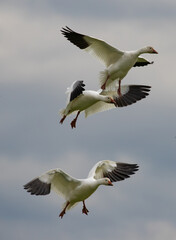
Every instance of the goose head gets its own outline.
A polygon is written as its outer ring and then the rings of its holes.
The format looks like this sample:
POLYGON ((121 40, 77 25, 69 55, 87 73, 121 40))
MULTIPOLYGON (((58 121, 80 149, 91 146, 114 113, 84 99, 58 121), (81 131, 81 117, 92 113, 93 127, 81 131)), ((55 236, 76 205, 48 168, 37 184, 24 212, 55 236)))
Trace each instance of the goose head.
POLYGON ((149 46, 145 47, 141 49, 141 53, 147 53, 154 54, 158 54, 158 53, 153 47, 149 46))
POLYGON ((113 186, 113 185, 109 178, 103 178, 102 177, 101 182, 102 185, 113 186))
POLYGON ((111 97, 109 96, 105 96, 104 99, 104 101, 108 103, 113 103, 116 107, 117 105, 117 104, 115 100, 111 97))

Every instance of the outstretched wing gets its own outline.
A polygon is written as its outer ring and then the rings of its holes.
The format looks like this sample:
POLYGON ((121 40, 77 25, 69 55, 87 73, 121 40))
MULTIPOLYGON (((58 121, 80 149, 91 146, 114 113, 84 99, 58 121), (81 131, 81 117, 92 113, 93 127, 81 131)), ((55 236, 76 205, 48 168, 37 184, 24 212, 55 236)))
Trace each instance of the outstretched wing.
POLYGON ((104 177, 108 177, 111 181, 112 182, 120 181, 130 177, 130 175, 136 174, 135 173, 137 170, 138 172, 138 166, 137 164, 133 164, 117 162, 112 161, 108 160, 104 160, 99 162, 90 170, 88 177, 92 177, 96 179, 99 179, 104 177))
POLYGON ((143 58, 139 57, 138 58, 136 62, 133 67, 138 67, 145 66, 151 64, 155 63, 153 62, 154 61, 150 62, 147 60, 143 58))
MULTIPOLYGON (((121 96, 119 96, 119 95, 116 88, 112 91, 108 91, 104 90, 99 94, 104 95, 112 97, 115 101, 117 105, 117 107, 122 107, 130 105, 144 98, 149 95, 149 92, 151 87, 150 86, 140 85, 125 85, 121 86, 121 96)), ((85 110, 85 117, 89 116, 95 113, 104 111, 109 110, 116 107, 115 106, 114 104, 107 103, 100 101, 91 106, 85 110)))
POLYGON ((80 182, 80 181, 70 176, 61 170, 59 169, 55 169, 47 172, 36 178, 24 185, 24 189, 25 189, 32 195, 46 195, 50 193, 51 189, 57 193, 57 194, 61 195, 65 198, 69 193, 71 191, 78 186, 79 186, 80 182))
POLYGON ((68 90, 66 92, 68 95, 68 102, 71 101, 77 97, 82 94, 82 93, 85 89, 85 87, 84 89, 85 85, 82 80, 78 80, 80 81, 74 81, 70 87, 66 89, 68 90))
POLYGON ((82 49, 95 56, 99 58, 99 60, 103 62, 107 68, 109 66, 118 60, 123 54, 123 52, 111 46, 105 42, 104 41, 81 34, 74 31, 68 27, 67 26, 61 30, 62 34, 72 43, 81 49, 82 49))
POLYGON ((138 101, 144 98, 149 95, 149 92, 151 88, 150 86, 142 85, 127 85, 129 86, 122 86, 122 95, 120 97, 117 93, 117 97, 115 97, 115 100, 118 107, 122 107, 130 105, 137 102, 138 101), (124 93, 123 91, 124 90, 124 93), (123 88, 124 87, 124 89, 123 88))

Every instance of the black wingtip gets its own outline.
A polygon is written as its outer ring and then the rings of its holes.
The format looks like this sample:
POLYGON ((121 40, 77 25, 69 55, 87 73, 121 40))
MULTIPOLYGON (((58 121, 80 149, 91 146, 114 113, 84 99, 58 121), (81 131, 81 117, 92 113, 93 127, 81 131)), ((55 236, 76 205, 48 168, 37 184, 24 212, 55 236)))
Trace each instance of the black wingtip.
POLYGON ((72 29, 67 26, 63 27, 62 27, 60 31, 61 31, 61 32, 64 36, 68 33, 74 32, 72 29))
POLYGON ((113 169, 115 170, 110 171, 105 174, 104 173, 104 177, 108 177, 112 182, 121 181, 125 179, 130 177, 131 175, 135 174, 135 172, 139 170, 139 166, 136 164, 132 164, 117 162, 116 164, 116 168, 113 169))
POLYGON ((84 49, 88 47, 89 45, 88 43, 84 38, 85 35, 78 33, 74 31, 70 28, 67 25, 66 27, 62 27, 61 32, 67 39, 68 40, 75 45, 81 49, 84 49))
POLYGON ((117 107, 124 107, 132 104, 135 103, 140 100, 147 97, 149 94, 150 89, 151 91, 151 86, 143 85, 130 85, 129 87, 129 91, 125 94, 119 97, 115 97, 114 99, 116 103, 117 107))
POLYGON ((74 100, 75 98, 82 94, 82 93, 85 89, 85 87, 84 89, 85 85, 83 81, 84 80, 79 80, 75 82, 73 86, 73 89, 70 95, 70 101, 74 100))
POLYGON ((43 182, 38 178, 35 179, 29 182, 23 186, 26 191, 27 189, 27 193, 28 192, 32 195, 46 195, 50 193, 51 188, 51 184, 45 183, 43 182))

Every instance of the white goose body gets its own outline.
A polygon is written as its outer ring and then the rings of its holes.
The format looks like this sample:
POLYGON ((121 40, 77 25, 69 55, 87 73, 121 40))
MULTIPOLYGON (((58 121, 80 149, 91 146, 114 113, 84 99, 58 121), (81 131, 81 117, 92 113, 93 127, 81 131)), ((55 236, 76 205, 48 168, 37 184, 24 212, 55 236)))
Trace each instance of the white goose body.
POLYGON ((105 101, 103 100, 107 97, 99 95, 98 92, 89 90, 84 90, 86 91, 83 91, 81 95, 80 95, 72 101, 67 105, 65 113, 68 115, 75 111, 82 111, 86 109, 92 105, 99 101, 105 101))
MULTIPOLYGON (((137 60, 138 56, 138 55, 135 51, 131 52, 133 51, 129 52, 125 52, 119 61, 115 62, 115 63, 110 65, 107 69, 107 74, 108 72, 109 78, 107 84, 107 86, 110 85, 110 81, 118 80, 118 81, 123 79, 127 74, 128 72, 133 66, 137 60)), ((101 73, 103 73, 102 71, 101 73)))
POLYGON ((72 207, 79 202, 83 201, 83 206, 82 213, 87 215, 89 211, 88 210, 85 205, 85 200, 95 192, 100 185, 113 186, 112 182, 120 181, 130 177, 130 175, 134 174, 138 169, 138 164, 132 164, 116 162, 108 160, 103 160, 94 165, 94 166, 89 173, 87 178, 83 179, 77 179, 72 177, 60 169, 59 168, 51 170, 42 174, 41 176, 37 177, 23 186, 31 195, 45 195, 49 194, 51 190, 62 196, 65 200, 64 206, 59 216, 62 218, 68 209, 72 208, 72 207))
POLYGON ((129 70, 133 67, 139 66, 143 66, 154 63, 138 56, 144 53, 158 53, 152 47, 148 46, 135 51, 122 51, 118 49, 111 46, 105 42, 101 40, 82 34, 78 33, 67 27, 66 28, 62 28, 61 32, 68 40, 81 49, 82 49, 94 56, 95 56, 102 62, 103 62, 106 67, 105 71, 100 72, 100 81, 102 89, 111 90, 112 84, 117 84, 113 82, 116 81, 120 84, 118 90, 120 94, 120 87, 121 81, 127 74, 129 70))
POLYGON ((61 125, 67 116, 68 115, 76 111, 78 111, 75 119, 71 122, 71 126, 72 128, 76 128, 76 122, 78 117, 80 113, 81 112, 87 109, 98 102, 110 103, 116 104, 115 100, 110 96, 104 95, 99 95, 101 94, 97 91, 87 90, 84 89, 85 83, 84 85, 83 81, 75 81, 71 86, 68 90, 67 92, 69 95, 69 101, 65 109, 62 109, 60 112, 63 117, 62 118, 60 121, 61 125))
POLYGON ((77 202, 83 201, 85 200, 92 195, 101 184, 101 182, 100 180, 98 181, 92 178, 87 178, 89 179, 80 179, 80 185, 75 188, 74 191, 74 195, 73 193, 72 195, 73 191, 67 199, 71 204, 72 205, 73 205, 77 202))
POLYGON ((112 89, 113 85, 111 84, 116 84, 115 80, 119 82, 120 81, 126 76, 130 69, 134 66, 138 59, 138 56, 144 51, 145 53, 146 49, 147 48, 142 48, 142 49, 135 51, 128 51, 124 52, 119 60, 107 67, 108 68, 101 72, 100 73, 100 81, 102 85, 106 82, 106 89, 108 90, 112 89), (109 79, 106 81, 107 77, 109 79))

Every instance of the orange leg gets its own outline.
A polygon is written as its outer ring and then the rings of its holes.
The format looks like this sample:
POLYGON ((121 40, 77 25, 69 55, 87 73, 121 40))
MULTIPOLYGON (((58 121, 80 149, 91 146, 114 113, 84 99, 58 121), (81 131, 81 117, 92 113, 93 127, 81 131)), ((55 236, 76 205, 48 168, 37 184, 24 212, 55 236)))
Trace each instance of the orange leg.
POLYGON ((66 214, 66 209, 70 203, 71 202, 67 202, 66 206, 64 208, 60 214, 59 213, 59 217, 63 218, 64 214, 66 214))
POLYGON ((85 205, 85 201, 83 201, 83 206, 82 213, 83 213, 87 215, 88 215, 89 210, 87 209, 85 205))
POLYGON ((72 128, 76 128, 76 122, 78 117, 80 113, 80 111, 78 111, 78 112, 75 119, 73 119, 72 123, 71 121, 71 126, 72 128))
POLYGON ((107 81, 108 81, 109 77, 109 75, 108 75, 105 82, 101 87, 102 90, 105 90, 107 81))
POLYGON ((62 119, 60 121, 61 125, 62 124, 66 117, 66 115, 64 115, 62 119))

